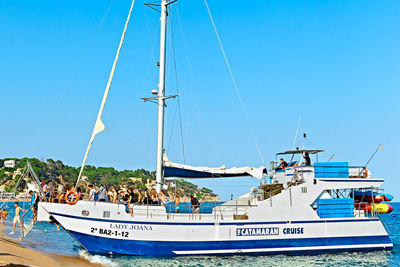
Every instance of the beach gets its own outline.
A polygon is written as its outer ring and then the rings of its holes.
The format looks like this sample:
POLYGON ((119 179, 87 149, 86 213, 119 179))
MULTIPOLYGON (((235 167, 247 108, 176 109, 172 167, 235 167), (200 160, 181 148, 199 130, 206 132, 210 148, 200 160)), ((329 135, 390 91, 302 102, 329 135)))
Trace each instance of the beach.
POLYGON ((4 226, 0 224, 0 266, 6 266, 10 264, 14 264, 30 266, 55 267, 76 266, 80 266, 84 267, 89 266, 103 266, 99 264, 94 264, 84 259, 77 257, 62 256, 53 254, 48 254, 33 250, 20 245, 18 241, 9 237, 3 233, 4 226))

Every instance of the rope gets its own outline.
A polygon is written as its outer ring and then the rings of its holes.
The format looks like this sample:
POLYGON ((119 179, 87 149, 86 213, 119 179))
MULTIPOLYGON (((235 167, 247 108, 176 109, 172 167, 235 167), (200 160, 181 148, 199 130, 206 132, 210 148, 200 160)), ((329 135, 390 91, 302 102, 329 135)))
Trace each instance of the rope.
POLYGON ((180 127, 181 143, 182 149, 183 159, 184 165, 186 161, 185 158, 185 151, 184 142, 183 131, 182 122, 181 109, 179 93, 179 87, 177 71, 176 58, 174 40, 174 33, 172 25, 172 20, 170 20, 171 28, 171 45, 174 62, 175 81, 176 85, 176 91, 178 96, 177 100, 178 106, 178 111, 180 127))
POLYGON ((215 24, 208 5, 207 0, 204 0, 211 22, 219 43, 221 49, 228 69, 233 83, 239 100, 243 111, 245 116, 253 138, 256 145, 256 146, 258 153, 263 165, 265 165, 265 162, 263 157, 261 151, 259 144, 254 133, 254 129, 251 123, 246 109, 243 100, 241 96, 235 79, 225 52, 219 35, 215 24))
MULTIPOLYGON (((54 103, 55 103, 50 109, 48 113, 49 115, 44 122, 44 126, 39 129, 39 134, 37 135, 42 135, 49 127, 57 116, 56 116, 58 109, 61 105, 65 97, 71 88, 73 82, 78 74, 86 56, 89 50, 92 46, 93 41, 102 27, 103 24, 108 15, 115 0, 112 0, 97 26, 95 32, 91 36, 85 47, 84 51, 81 55, 76 65, 72 74, 68 79, 65 86, 60 90, 60 94, 54 103)), ((32 150, 37 150, 36 147, 40 146, 41 141, 37 139, 32 144, 32 150)))

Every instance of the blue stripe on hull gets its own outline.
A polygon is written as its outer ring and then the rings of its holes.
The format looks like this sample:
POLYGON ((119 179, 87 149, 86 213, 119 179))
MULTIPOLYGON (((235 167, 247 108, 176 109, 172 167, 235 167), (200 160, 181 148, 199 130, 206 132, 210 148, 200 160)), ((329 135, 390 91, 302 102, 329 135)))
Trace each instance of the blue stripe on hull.
MULTIPOLYGON (((82 220, 103 222, 112 223, 120 223, 135 224, 158 225, 199 225, 203 226, 208 225, 215 225, 215 222, 205 222, 201 223, 189 222, 168 222, 146 221, 139 221, 117 220, 108 219, 85 217, 77 216, 52 212, 50 213, 54 216, 60 216, 64 217, 77 219, 82 220)), ((319 220, 299 221, 290 221, 294 224, 301 223, 326 223, 349 222, 353 222, 351 223, 360 222, 379 221, 379 218, 364 218, 362 219, 341 219, 331 220, 333 219, 327 220, 323 219, 319 220)), ((268 224, 287 224, 287 221, 271 221, 261 222, 253 221, 251 222, 220 222, 219 225, 247 225, 268 224)))
POLYGON ((282 250, 271 252, 258 252, 250 254, 278 254, 283 253, 292 254, 312 254, 328 252, 351 251, 375 251, 377 250, 392 249, 392 246, 384 248, 378 244, 392 244, 388 236, 343 237, 321 238, 278 239, 270 240, 222 241, 186 242, 156 241, 124 240, 107 238, 95 236, 69 231, 69 233, 85 247, 88 251, 93 253, 108 254, 132 255, 176 255, 173 251, 220 250, 234 250, 255 249, 282 248, 282 250), (329 249, 329 246, 352 245, 373 245, 376 244, 376 247, 362 248, 350 248, 352 249, 341 248, 329 249), (308 248, 304 248, 304 250, 288 251, 287 248, 291 248, 312 247, 315 246, 326 246, 327 250, 311 250, 308 248))

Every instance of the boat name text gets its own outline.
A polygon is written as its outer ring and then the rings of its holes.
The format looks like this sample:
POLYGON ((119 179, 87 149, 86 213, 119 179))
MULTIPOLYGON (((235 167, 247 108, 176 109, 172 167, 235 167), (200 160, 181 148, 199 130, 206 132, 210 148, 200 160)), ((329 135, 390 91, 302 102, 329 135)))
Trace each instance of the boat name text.
POLYGON ((110 225, 110 229, 120 229, 129 230, 146 231, 152 231, 152 226, 147 225, 143 225, 127 224, 111 223, 110 225))
POLYGON ((237 228, 236 231, 236 236, 262 236, 275 235, 279 235, 279 228, 277 227, 273 227, 271 228, 237 228))

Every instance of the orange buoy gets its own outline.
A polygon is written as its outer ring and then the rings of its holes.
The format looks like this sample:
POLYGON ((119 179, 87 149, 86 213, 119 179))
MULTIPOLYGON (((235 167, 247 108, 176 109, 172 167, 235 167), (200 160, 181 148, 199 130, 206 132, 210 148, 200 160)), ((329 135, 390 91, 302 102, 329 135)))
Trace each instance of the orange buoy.
POLYGON ((65 195, 65 200, 67 204, 72 205, 76 204, 80 197, 79 196, 78 192, 74 190, 72 190, 68 191, 65 195))

